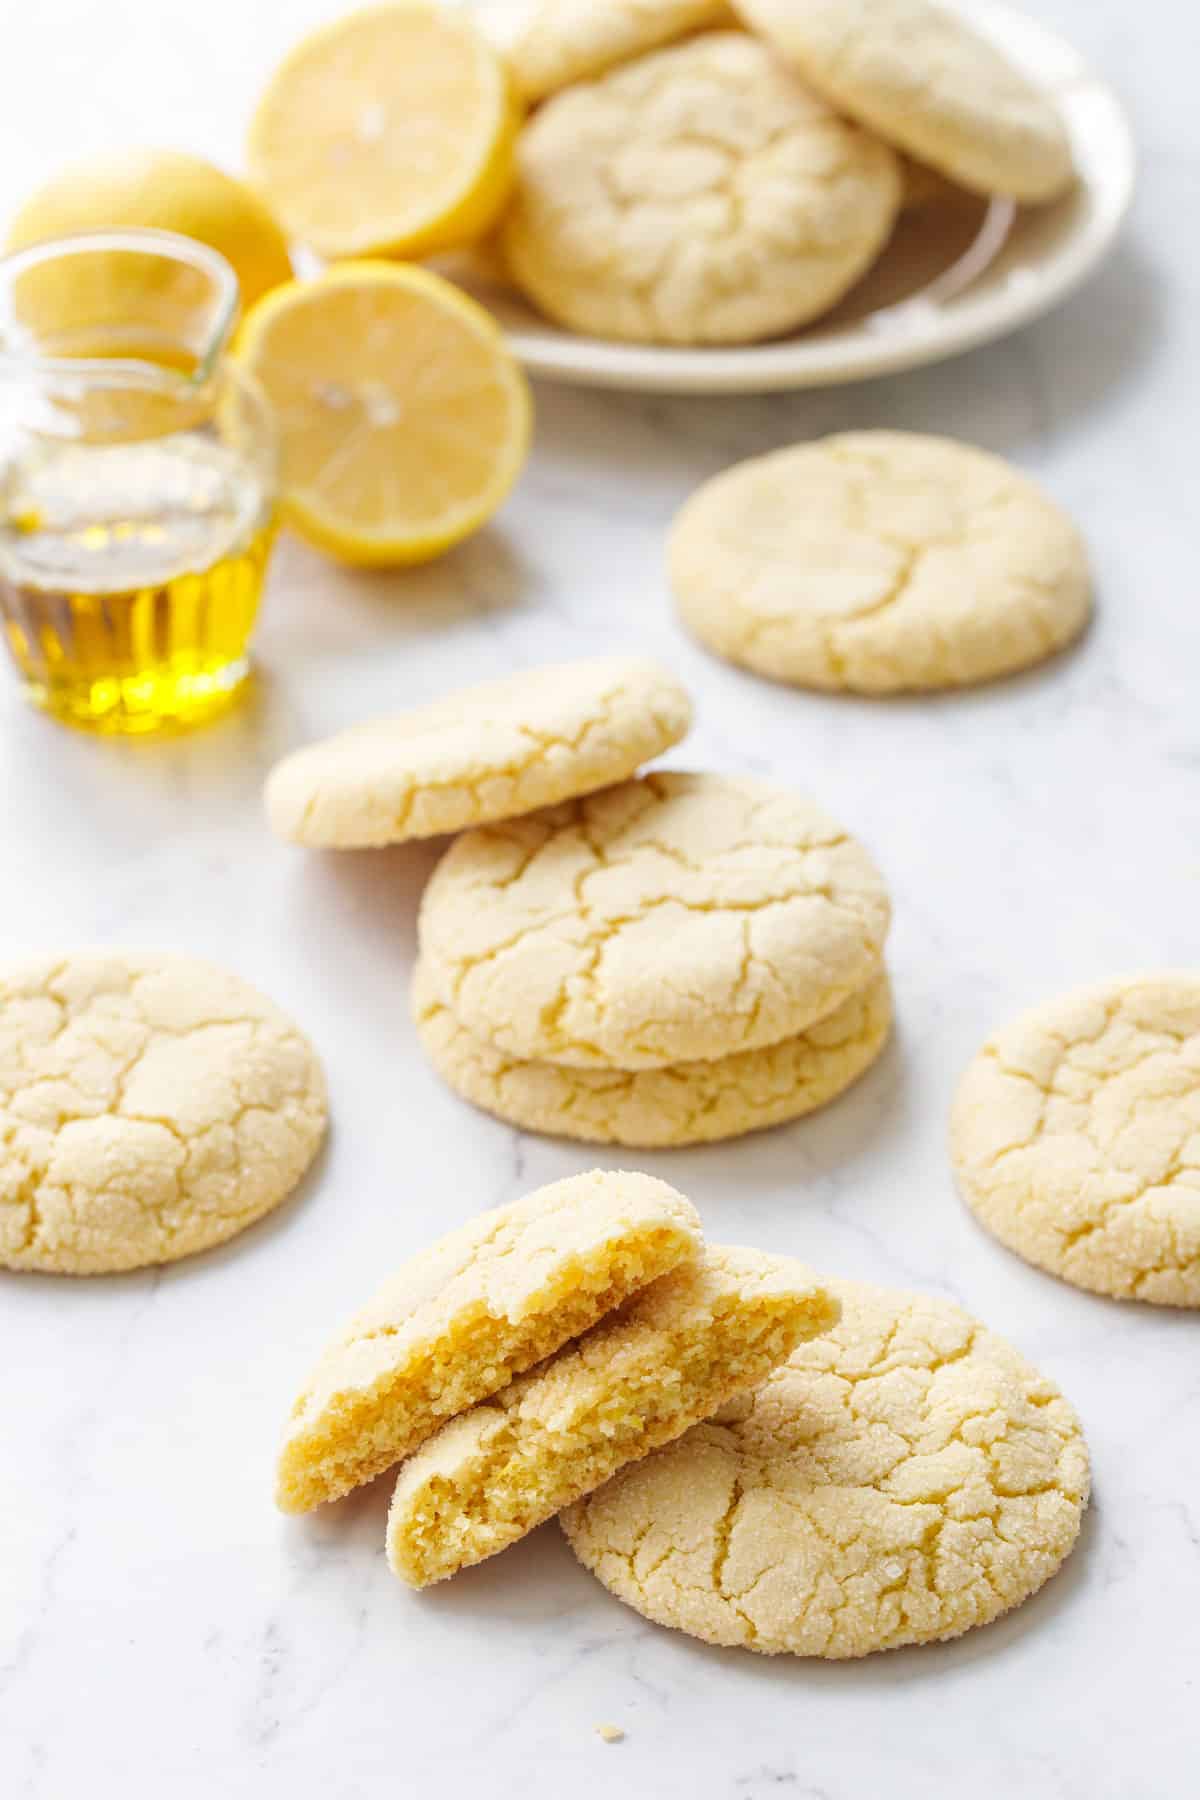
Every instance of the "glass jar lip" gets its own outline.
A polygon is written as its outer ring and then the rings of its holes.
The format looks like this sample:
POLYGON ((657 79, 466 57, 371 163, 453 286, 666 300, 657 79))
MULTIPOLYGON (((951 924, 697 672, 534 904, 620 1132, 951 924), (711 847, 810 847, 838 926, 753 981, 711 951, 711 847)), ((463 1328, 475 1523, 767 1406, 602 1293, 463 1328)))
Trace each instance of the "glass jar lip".
POLYGON ((0 256, 0 376, 14 371, 64 377, 105 386, 129 383, 157 387, 202 387, 211 379, 233 332, 240 301, 239 281, 229 261, 211 246, 179 233, 153 228, 124 228, 72 234, 45 239, 0 256), (14 298, 18 279, 32 269, 77 255, 124 251, 157 257, 188 266, 210 280, 214 289, 212 318, 204 348, 189 373, 164 369, 137 358, 105 357, 71 358, 39 355, 34 349, 19 347, 26 333, 15 313, 14 298))

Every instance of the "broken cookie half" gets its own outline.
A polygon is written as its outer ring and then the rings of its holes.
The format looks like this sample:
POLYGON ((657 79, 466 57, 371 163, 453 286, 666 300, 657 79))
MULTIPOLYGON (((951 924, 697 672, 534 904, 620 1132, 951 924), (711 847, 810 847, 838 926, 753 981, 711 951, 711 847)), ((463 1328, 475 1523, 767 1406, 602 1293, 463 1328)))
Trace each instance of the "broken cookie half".
POLYGON ((628 1464, 680 1435, 741 1391, 759 1382, 801 1343, 835 1324, 840 1308, 827 1290, 801 1263, 752 1250, 713 1245, 701 1261, 684 1265, 648 1288, 618 1312, 492 1399, 455 1419, 418 1451, 400 1471, 388 1519, 387 1552, 392 1571, 415 1587, 426 1586, 500 1551, 628 1464))

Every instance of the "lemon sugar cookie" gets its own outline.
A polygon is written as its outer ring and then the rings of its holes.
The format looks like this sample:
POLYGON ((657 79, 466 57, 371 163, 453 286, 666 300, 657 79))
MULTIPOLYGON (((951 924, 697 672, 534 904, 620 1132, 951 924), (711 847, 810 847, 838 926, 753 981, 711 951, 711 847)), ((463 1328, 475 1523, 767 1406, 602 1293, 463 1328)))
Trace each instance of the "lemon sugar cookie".
POLYGON ((1075 1415, 1058 1390, 1000 1338, 947 1301, 837 1281, 830 1290, 842 1305, 841 1322, 708 1422, 629 1469, 563 1514, 562 1526, 578 1557, 613 1593, 650 1619, 715 1644, 833 1659, 948 1638, 989 1622, 1031 1596, 1058 1569, 1075 1543, 1089 1491, 1088 1455, 1075 1415))
POLYGON ((887 147, 841 118, 798 81, 765 47, 742 33, 708 33, 640 59, 550 99, 525 126, 518 141, 516 188, 502 227, 503 256, 513 278, 530 299, 560 325, 604 338, 670 344, 745 343, 793 329, 831 307, 874 259, 890 232, 901 200, 898 160, 887 147))
POLYGON ((881 879, 866 851, 807 798, 759 781, 705 774, 653 773, 534 815, 468 832, 448 849, 426 887, 418 923, 428 980, 469 1033, 522 1060, 633 1070, 721 1057, 779 1042, 830 1014, 878 972, 891 910, 881 879))
POLYGON ((771 1046, 719 1059, 638 1071, 585 1069, 516 1060, 469 1034, 439 998, 420 963, 413 982, 413 1012, 422 1044, 436 1072, 463 1098, 519 1129, 634 1148, 665 1148, 723 1140, 799 1118, 832 1101, 854 1083, 876 1060, 887 1041, 892 1015, 889 985, 882 973, 804 1033, 771 1046))
POLYGON ((423 1587, 498 1552, 628 1463, 675 1437, 773 1369, 799 1343, 834 1324, 838 1305, 802 1264, 749 1250, 710 1246, 703 1259, 666 1275, 611 1318, 485 1403, 451 1421, 401 1468, 389 1513, 386 1550, 393 1571, 412 1586, 423 1587))
POLYGON ((1106 1295, 1181 1307, 1200 1307, 1200 975, 1185 971, 1117 980, 1073 991, 1028 1012, 990 1038, 968 1069, 955 1098, 951 1121, 951 1154, 964 1198, 986 1228, 1026 1260, 1078 1286, 1106 1295))
POLYGON ((1003 460, 956 441, 903 432, 867 431, 843 434, 773 452, 734 466, 707 482, 684 504, 670 532, 668 570, 682 620, 716 653, 774 680, 820 689, 880 693, 953 687, 992 679, 1035 664, 1060 650, 1082 631, 1091 609, 1087 554, 1073 522, 1026 477, 1003 460))
POLYGON ((762 34, 799 73, 846 114, 963 186, 1028 202, 1052 200, 1070 186, 1074 175, 1069 138, 1053 101, 954 10, 931 0, 735 0, 735 8, 749 28, 762 34))
POLYGON ((643 1174, 596 1171, 557 1182, 469 1222, 412 1259, 384 1285, 327 1350, 294 1406, 278 1465, 276 1499, 284 1511, 303 1512, 348 1492, 408 1454, 451 1416, 481 1401, 662 1275, 701 1253, 700 1222, 690 1204, 670 1186, 643 1174))
POLYGON ((608 657, 536 668, 468 688, 395 718, 361 725, 291 754, 275 768, 266 787, 266 805, 271 824, 282 838, 313 847, 342 848, 390 844, 444 833, 522 813, 623 779, 684 736, 691 720, 691 702, 679 683, 651 662, 632 657, 608 657))
POLYGON ((731 22, 726 0, 485 0, 475 15, 481 30, 503 57, 524 99, 533 102, 693 32, 731 22))
POLYGON ((287 1197, 309 1166, 326 1131, 325 1081, 311 1044, 279 1009, 236 976, 190 958, 111 951, 32 959, 0 971, 0 1267, 75 1275, 116 1272, 172 1261, 227 1241, 287 1197))

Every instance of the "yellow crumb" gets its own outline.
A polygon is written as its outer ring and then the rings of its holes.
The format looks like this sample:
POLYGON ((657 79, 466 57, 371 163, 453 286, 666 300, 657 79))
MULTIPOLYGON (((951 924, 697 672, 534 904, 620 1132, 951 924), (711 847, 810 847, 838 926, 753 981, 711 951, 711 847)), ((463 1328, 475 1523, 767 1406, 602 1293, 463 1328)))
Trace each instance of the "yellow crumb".
POLYGON ((478 1218, 440 1240, 393 1275, 328 1349, 294 1407, 278 1465, 277 1502, 284 1511, 303 1512, 348 1492, 406 1456, 450 1417, 486 1398, 672 1268, 698 1254, 701 1228, 693 1207, 668 1184, 635 1172, 595 1171, 555 1183, 478 1218))
POLYGON ((736 1393, 758 1384, 802 1342, 835 1324, 841 1310, 824 1288, 799 1262, 727 1246, 710 1246, 702 1261, 677 1267, 578 1340, 494 1396, 445 1424, 401 1468, 388 1517, 387 1550, 393 1572, 414 1587, 425 1587, 501 1550, 632 1462, 711 1415, 736 1393))

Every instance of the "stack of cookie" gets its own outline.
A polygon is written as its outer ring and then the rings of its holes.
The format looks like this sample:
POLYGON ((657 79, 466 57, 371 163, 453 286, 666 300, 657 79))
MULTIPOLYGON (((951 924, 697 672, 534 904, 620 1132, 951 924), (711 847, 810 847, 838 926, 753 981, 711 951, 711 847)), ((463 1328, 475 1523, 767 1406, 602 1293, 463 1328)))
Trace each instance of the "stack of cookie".
POLYGON ((425 1586, 495 1553, 651 1450, 668 1443, 781 1365, 800 1344, 837 1323, 840 1306, 800 1263, 750 1250, 704 1246, 695 1209, 674 1189, 645 1175, 596 1172, 563 1180, 471 1222, 416 1258, 387 1283, 330 1347, 297 1401, 279 1463, 277 1501, 286 1511, 307 1511, 402 1463, 388 1520, 388 1556, 394 1571, 413 1586, 425 1586))
POLYGON ((763 782, 712 774, 656 772, 526 818, 469 832, 450 847, 423 896, 414 998, 418 1030, 435 1067, 465 1097, 518 1127, 630 1147, 671 1146, 723 1139, 796 1118, 840 1093, 877 1058, 889 1030, 890 996, 881 960, 890 907, 880 876, 863 848, 807 799, 763 782))
POLYGON ((531 115, 517 143, 515 191, 492 242, 498 269, 556 324, 601 338, 683 345, 751 342, 797 329, 829 311, 880 256, 902 211, 953 184, 956 190, 1038 204, 1060 196, 1074 181, 1070 143, 1054 103, 955 11, 932 0, 734 0, 583 0, 484 0, 476 16, 506 62, 531 115))
POLYGON ((640 763, 679 740, 691 719, 688 697, 666 672, 634 659, 602 659, 534 671, 466 691, 404 718, 365 725, 287 757, 267 784, 268 812, 278 832, 293 841, 329 848, 381 844, 468 827, 442 858, 423 897, 413 1008, 421 1039, 437 1071, 464 1097, 519 1128, 632 1147, 672 1146, 722 1139, 799 1117, 838 1095, 871 1065, 887 1040, 892 1007, 881 955, 891 912, 882 880, 864 849, 807 799, 761 782, 703 773, 633 773, 640 763))

